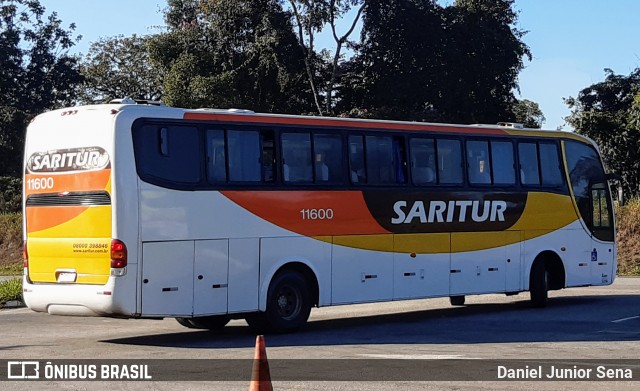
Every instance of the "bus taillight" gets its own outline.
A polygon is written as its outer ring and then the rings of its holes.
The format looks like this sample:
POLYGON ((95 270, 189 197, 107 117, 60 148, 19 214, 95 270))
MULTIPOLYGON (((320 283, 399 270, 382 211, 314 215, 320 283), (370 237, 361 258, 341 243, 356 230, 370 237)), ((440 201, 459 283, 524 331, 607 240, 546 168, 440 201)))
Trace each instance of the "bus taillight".
POLYGON ((111 268, 120 269, 127 267, 127 250, 126 246, 123 241, 116 239, 111 240, 111 268))
POLYGON ((27 243, 26 239, 23 243, 23 266, 25 269, 28 268, 28 263, 29 265, 28 258, 28 254, 27 243))

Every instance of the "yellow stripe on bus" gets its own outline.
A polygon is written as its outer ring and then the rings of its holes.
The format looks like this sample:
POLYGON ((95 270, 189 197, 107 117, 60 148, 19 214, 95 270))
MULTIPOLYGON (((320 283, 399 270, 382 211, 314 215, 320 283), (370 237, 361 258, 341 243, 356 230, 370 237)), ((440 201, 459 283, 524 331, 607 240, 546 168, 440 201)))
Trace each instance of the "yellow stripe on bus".
POLYGON ((389 234, 385 234, 381 235, 355 235, 333 236, 333 244, 355 248, 386 252, 393 251, 393 235, 389 234))
POLYGON ((35 232, 29 232, 29 238, 54 238, 77 237, 93 238, 102 237, 111 237, 112 233, 111 228, 111 206, 91 206, 76 217, 56 226, 35 232))
POLYGON ((550 193, 540 193, 530 192, 528 196, 525 208, 520 219, 508 230, 519 231, 546 230, 549 232, 557 230, 570 224, 578 219, 570 196, 550 193))
POLYGON ((394 236, 394 244, 393 251, 401 253, 431 254, 442 253, 446 253, 450 252, 450 233, 429 233, 427 234, 399 234, 394 236))

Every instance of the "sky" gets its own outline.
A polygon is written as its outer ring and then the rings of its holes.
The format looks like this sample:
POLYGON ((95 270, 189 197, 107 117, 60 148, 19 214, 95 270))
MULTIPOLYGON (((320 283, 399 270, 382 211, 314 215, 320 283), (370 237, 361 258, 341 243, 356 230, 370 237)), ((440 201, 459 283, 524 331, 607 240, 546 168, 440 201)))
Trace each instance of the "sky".
MULTIPOLYGON (((532 61, 525 60, 525 68, 519 76, 520 91, 515 93, 517 98, 531 100, 538 103, 546 118, 543 128, 571 130, 565 123, 564 118, 571 113, 562 98, 576 97, 581 89, 604 80, 606 67, 618 74, 627 75, 640 65, 640 24, 637 19, 640 14, 640 0, 516 0, 515 7, 519 14, 518 29, 528 31, 523 40, 529 47, 533 56, 532 61)), ((133 34, 143 35, 161 32, 164 23, 161 10, 166 7, 166 0, 40 0, 47 12, 56 11, 64 26, 76 23, 76 34, 84 36, 73 52, 85 54, 91 43, 99 39, 119 35, 129 36, 133 34)))

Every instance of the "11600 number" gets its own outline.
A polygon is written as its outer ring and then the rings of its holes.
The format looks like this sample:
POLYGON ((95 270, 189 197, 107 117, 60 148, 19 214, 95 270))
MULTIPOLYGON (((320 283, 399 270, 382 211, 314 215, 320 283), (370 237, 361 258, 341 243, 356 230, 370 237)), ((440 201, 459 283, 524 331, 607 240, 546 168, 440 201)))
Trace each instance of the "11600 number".
POLYGON ((28 190, 41 190, 52 189, 54 186, 54 179, 51 177, 47 177, 45 178, 36 178, 28 179, 27 182, 27 186, 28 190))
POLYGON ((334 213, 333 209, 327 208, 329 209, 305 209, 299 210, 303 220, 330 220, 334 218, 334 213))

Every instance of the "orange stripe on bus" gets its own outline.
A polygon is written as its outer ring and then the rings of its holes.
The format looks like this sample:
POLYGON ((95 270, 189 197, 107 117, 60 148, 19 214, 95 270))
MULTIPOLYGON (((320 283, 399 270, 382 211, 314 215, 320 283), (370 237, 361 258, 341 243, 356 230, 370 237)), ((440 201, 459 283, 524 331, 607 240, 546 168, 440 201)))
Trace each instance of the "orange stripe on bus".
POLYGON ((68 206, 64 207, 30 207, 26 208, 27 219, 26 224, 28 233, 31 233, 54 227, 64 223, 76 217, 89 208, 88 206, 68 206))
POLYGON ((111 168, 97 171, 78 172, 78 171, 62 174, 47 173, 39 174, 25 174, 25 191, 27 196, 31 194, 51 193, 72 192, 98 190, 104 190, 111 191, 107 186, 111 173, 111 168), (39 179, 43 178, 53 178, 53 188, 43 188, 39 185, 37 189, 30 185, 29 179, 39 179))
POLYGON ((508 135, 506 131, 499 129, 480 127, 426 124, 411 122, 379 122, 360 120, 333 119, 329 118, 272 116, 212 113, 202 113, 186 112, 183 117, 186 120, 197 120, 260 124, 283 125, 319 126, 328 127, 389 130, 416 131, 429 131, 449 133, 462 133, 494 135, 508 135))
POLYGON ((232 201, 256 215, 280 227, 306 236, 364 234, 384 234, 391 233, 379 225, 371 214, 361 192, 357 191, 222 191, 221 193, 232 201))

